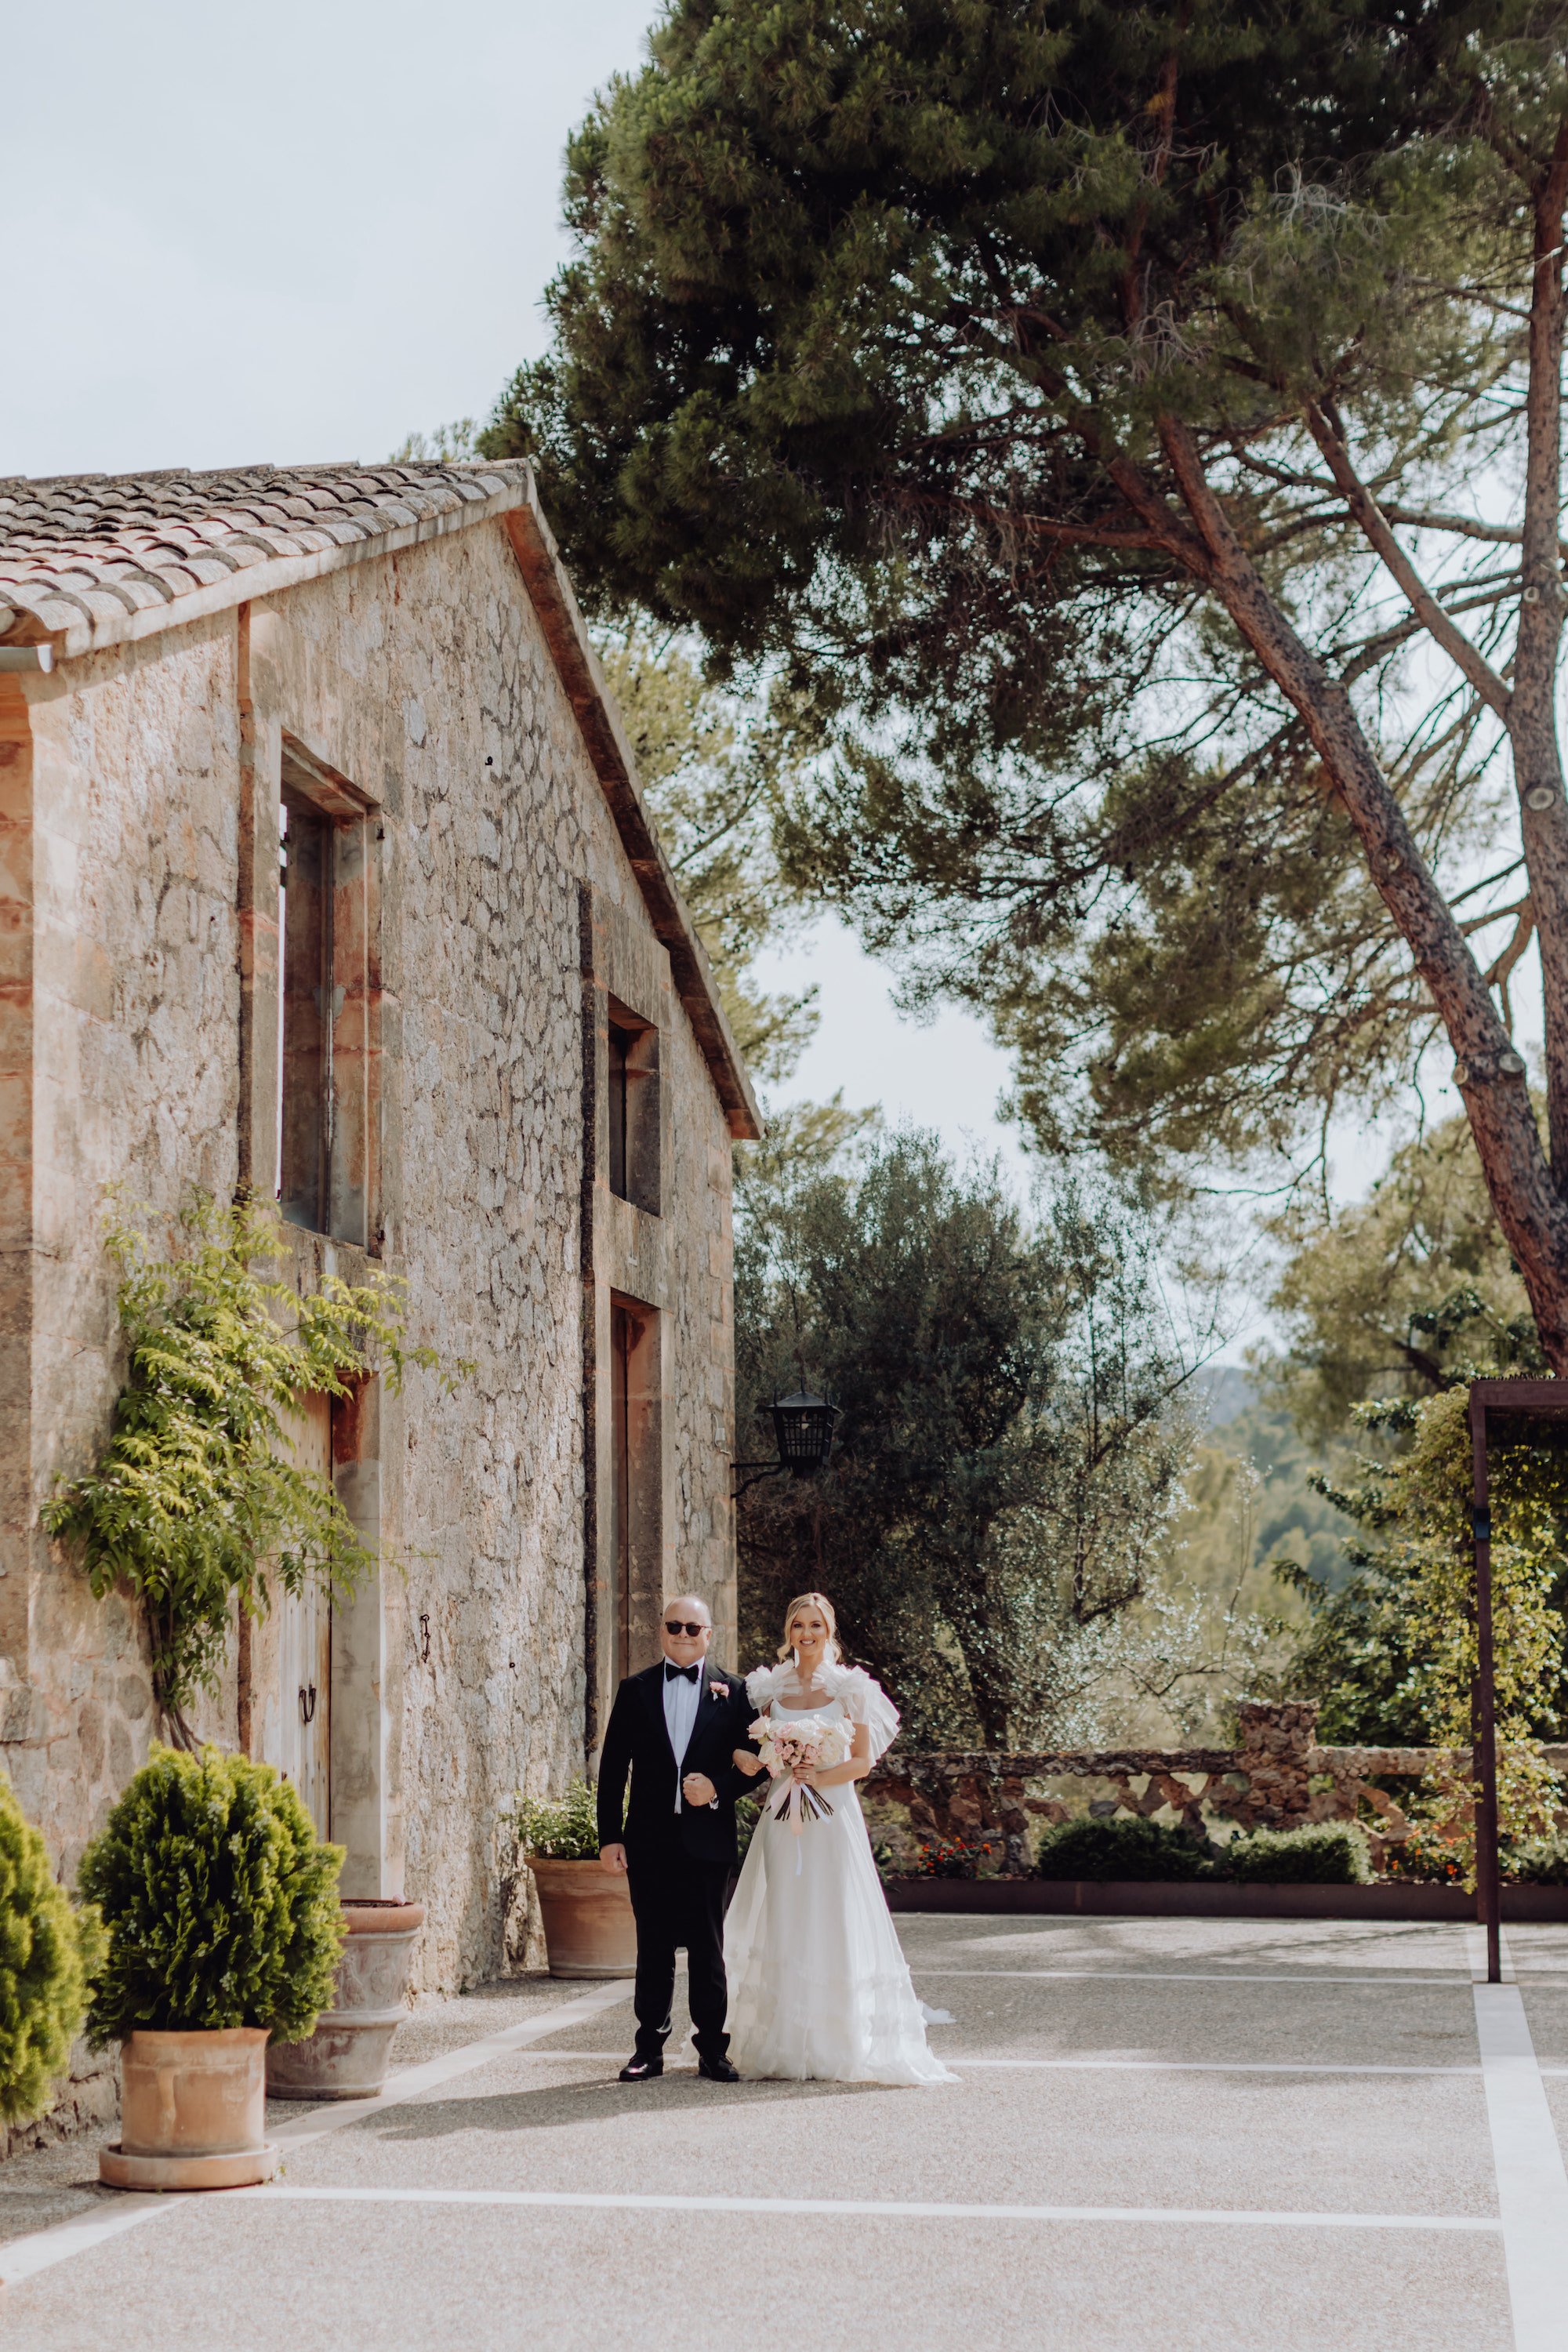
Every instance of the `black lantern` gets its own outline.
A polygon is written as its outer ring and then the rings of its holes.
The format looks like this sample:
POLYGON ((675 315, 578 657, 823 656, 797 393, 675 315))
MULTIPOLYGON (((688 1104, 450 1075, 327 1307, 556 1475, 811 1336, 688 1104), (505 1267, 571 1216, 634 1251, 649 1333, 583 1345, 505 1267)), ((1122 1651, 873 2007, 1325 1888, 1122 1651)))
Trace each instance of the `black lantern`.
POLYGON ((814 1475, 826 1465, 831 1447, 833 1433, 839 1408, 822 1397, 801 1390, 782 1400, 775 1400, 771 1409, 781 1466, 798 1478, 814 1475))
POLYGON ((819 1472, 827 1463, 839 1407, 823 1397, 802 1390, 757 1411, 771 1412, 779 1458, 773 1462, 740 1461, 732 1465, 738 1473, 748 1473, 735 1491, 738 1496, 761 1479, 787 1473, 796 1478, 809 1477, 819 1472))

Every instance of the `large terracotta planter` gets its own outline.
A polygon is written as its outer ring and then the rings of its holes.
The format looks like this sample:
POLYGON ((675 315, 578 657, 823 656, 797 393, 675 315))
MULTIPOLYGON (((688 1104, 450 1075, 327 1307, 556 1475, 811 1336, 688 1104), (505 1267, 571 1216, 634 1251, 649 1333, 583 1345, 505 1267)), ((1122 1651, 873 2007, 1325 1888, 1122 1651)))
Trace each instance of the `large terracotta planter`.
POLYGON ((635 1975, 637 1958, 636 1928, 626 1876, 606 1873, 596 1861, 564 1861, 529 1857, 542 1916, 550 1975, 563 1978, 611 1978, 635 1975))
POLYGON ((314 2032, 304 2041, 272 2044, 267 2054, 267 2090, 275 2097, 300 2100, 339 2100, 376 2096, 385 2083, 395 2030, 404 2018, 415 1939, 426 1918, 423 1905, 385 1898, 346 1898, 342 1906, 348 1935, 337 1972, 332 2007, 321 2014, 314 2032))
POLYGON ((122 2126, 120 2146, 100 2151, 100 2178, 111 2186, 138 2189, 195 2189, 254 2185, 272 2177, 278 2152, 265 2144, 265 2062, 268 2033, 260 2028, 133 2032, 121 2045, 122 2126))

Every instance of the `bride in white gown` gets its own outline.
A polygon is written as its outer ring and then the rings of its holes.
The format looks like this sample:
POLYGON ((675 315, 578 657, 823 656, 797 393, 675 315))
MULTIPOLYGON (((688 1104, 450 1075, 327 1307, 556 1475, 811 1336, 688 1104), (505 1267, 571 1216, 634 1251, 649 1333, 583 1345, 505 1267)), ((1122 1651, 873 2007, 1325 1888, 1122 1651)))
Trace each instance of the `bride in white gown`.
MULTIPOLYGON (((758 1822, 725 1923, 731 2059, 743 2076, 932 2085, 955 2079, 927 2047, 923 2017, 880 1885, 855 1783, 866 1775, 897 1732, 899 1717, 886 1693, 868 1674, 840 1663, 833 1609, 823 1595, 810 1592, 790 1605, 780 1664, 746 1676, 748 1695, 756 1709, 788 1722, 846 1717, 855 1729, 848 1760, 795 1777, 823 1792, 829 1815, 805 1818, 798 1830, 773 1817, 779 1787, 758 1822)), ((736 1765, 752 1776, 763 1769, 757 1757, 738 1748, 736 1765)))

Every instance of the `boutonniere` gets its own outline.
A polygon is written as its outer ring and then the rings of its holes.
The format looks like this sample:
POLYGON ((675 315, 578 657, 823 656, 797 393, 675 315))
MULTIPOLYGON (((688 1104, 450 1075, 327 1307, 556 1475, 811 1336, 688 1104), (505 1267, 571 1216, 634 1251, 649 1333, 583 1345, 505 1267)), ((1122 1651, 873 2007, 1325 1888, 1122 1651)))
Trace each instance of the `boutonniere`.
POLYGON ((708 1686, 710 1697, 726 1700, 730 1697, 730 1686, 725 1683, 710 1682, 708 1686))

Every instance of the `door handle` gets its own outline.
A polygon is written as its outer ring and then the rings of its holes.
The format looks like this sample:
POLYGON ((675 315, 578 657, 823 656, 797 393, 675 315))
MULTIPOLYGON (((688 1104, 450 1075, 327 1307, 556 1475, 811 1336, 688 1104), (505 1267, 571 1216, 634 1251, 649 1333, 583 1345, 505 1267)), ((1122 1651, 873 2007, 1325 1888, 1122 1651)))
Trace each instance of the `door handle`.
POLYGON ((298 1695, 301 1723, 307 1726, 312 1722, 317 1706, 317 1688, 313 1684, 307 1686, 300 1686, 298 1695))

